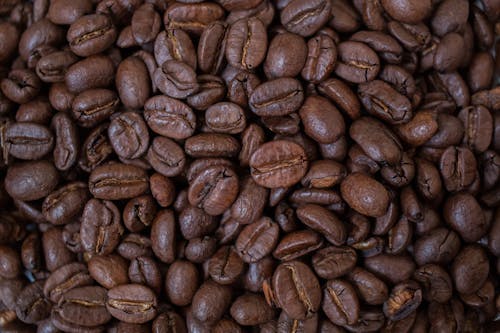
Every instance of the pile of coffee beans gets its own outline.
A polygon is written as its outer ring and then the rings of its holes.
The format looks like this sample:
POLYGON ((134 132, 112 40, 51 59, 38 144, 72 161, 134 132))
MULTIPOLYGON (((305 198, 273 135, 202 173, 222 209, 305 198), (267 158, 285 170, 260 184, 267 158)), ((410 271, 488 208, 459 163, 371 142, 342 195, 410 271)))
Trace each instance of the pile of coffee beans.
POLYGON ((500 332, 500 85, 500 6, 499 0, 31 0, 0 0, 0 332, 138 333, 369 332, 417 333, 500 332))

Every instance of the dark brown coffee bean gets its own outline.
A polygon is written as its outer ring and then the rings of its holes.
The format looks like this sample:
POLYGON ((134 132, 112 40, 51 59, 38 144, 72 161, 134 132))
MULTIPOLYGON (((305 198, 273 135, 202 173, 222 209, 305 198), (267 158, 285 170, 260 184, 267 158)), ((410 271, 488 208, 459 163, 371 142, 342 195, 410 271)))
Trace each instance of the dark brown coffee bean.
POLYGON ((175 221, 173 213, 171 210, 163 210, 158 212, 151 227, 151 239, 152 249, 155 255, 163 262, 170 263, 174 261, 175 257, 175 250, 176 246, 175 239, 175 221))
POLYGON ((414 256, 418 265, 423 265, 429 263, 435 263, 439 264, 444 263, 449 263, 457 254, 460 248, 460 241, 459 236, 455 232, 445 228, 436 228, 428 234, 417 239, 414 245, 414 256))
POLYGON ((52 150, 54 143, 53 135, 47 127, 34 123, 26 122, 16 123, 8 124, 3 135, 3 140, 2 147, 4 151, 19 159, 30 160, 35 160, 41 158, 52 150))
POLYGON ((307 168, 307 160, 304 149, 297 144, 290 141, 277 140, 263 144, 253 153, 250 160, 250 164, 252 176, 256 183, 260 185, 268 188, 287 187, 299 182, 302 177, 306 174, 307 168))
POLYGON ((274 310, 267 304, 265 299, 262 295, 250 293, 246 293, 238 297, 231 306, 230 311, 231 316, 235 319, 238 324, 245 326, 262 324, 274 318, 275 314, 274 310))
POLYGON ((451 228, 458 232, 464 241, 469 242, 474 242, 480 239, 485 234, 489 227, 489 223, 486 219, 483 212, 476 199, 471 194, 465 193, 458 193, 449 197, 445 203, 443 209, 444 220, 449 224, 451 228))
POLYGON ((253 263, 260 260, 272 252, 278 242, 279 230, 279 226, 269 218, 264 217, 248 225, 242 230, 235 243, 236 249, 242 260, 248 263, 253 263))
POLYGON ((255 222, 262 214, 266 205, 266 201, 268 196, 268 190, 261 186, 257 185, 253 178, 248 177, 242 180, 239 194, 231 207, 231 217, 242 224, 249 224, 255 222))
POLYGON ((18 253, 12 248, 8 246, 3 246, 3 244, 0 248, 1 257, 0 262, 0 277, 7 279, 12 279, 17 277, 21 272, 21 259, 18 253))
POLYGON ((199 90, 199 85, 196 78, 196 74, 190 66, 180 61, 174 60, 169 60, 164 62, 162 66, 156 69, 153 75, 153 79, 155 84, 161 92, 170 97, 182 99, 187 97, 195 93, 199 90))
POLYGON ((165 12, 163 19, 164 23, 167 28, 181 28, 185 30, 189 33, 192 33, 196 35, 200 35, 205 27, 212 22, 222 19, 224 15, 224 9, 215 3, 178 3, 168 7, 168 8, 165 12))
POLYGON ((301 83, 297 80, 290 78, 278 78, 264 83, 258 86, 252 93, 248 102, 252 111, 259 116, 281 116, 289 114, 298 110, 302 104, 304 99, 303 89, 301 83))
POLYGON ((125 106, 132 109, 137 109, 142 108, 149 97, 151 93, 151 81, 147 66, 139 57, 134 56, 128 58, 121 62, 117 69, 115 82, 120 99, 125 106))
POLYGON ((132 260, 137 257, 142 256, 152 256, 153 254, 151 247, 152 245, 152 240, 148 237, 143 236, 139 234, 129 234, 123 239, 117 248, 117 253, 128 260, 132 260))
POLYGON ((196 158, 205 157, 234 157, 240 152, 240 143, 232 136, 227 134, 213 133, 201 133, 187 139, 185 143, 185 152, 192 157, 196 158))
POLYGON ((66 51, 57 51, 41 57, 36 66, 36 72, 39 78, 44 82, 48 82, 52 83, 57 82, 64 82, 65 75, 69 67, 78 61, 78 57, 75 56, 72 52, 66 51))
POLYGON ((289 261, 306 255, 315 251, 323 245, 323 240, 319 234, 311 230, 308 229, 304 230, 291 232, 285 235, 280 241, 273 252, 274 257, 282 261, 289 261))
POLYGON ((394 284, 399 283, 410 278, 415 270, 415 264, 412 258, 403 254, 402 255, 384 254, 379 254, 365 259, 365 268, 379 277, 394 284))
POLYGON ((242 19, 233 23, 230 27, 227 36, 225 52, 227 61, 230 65, 243 70, 252 70, 258 67, 263 62, 266 55, 268 41, 265 26, 257 17, 252 17, 247 19, 242 19))
POLYGON ((105 288, 110 289, 119 285, 129 283, 129 280, 127 274, 127 263, 125 259, 115 254, 109 255, 94 255, 88 262, 88 268, 90 276, 98 283, 105 288))
POLYGON ((59 301, 57 307, 54 308, 53 316, 56 316, 58 322, 67 322, 75 326, 92 327, 102 325, 110 321, 111 320, 111 316, 105 308, 106 298, 106 291, 104 288, 95 286, 86 286, 72 289, 66 292, 59 301))
POLYGON ((441 266, 433 264, 428 264, 420 267, 414 272, 413 278, 423 286, 423 298, 430 302, 435 301, 441 303, 446 303, 451 299, 453 291, 453 287, 451 279, 448 273, 441 266))
MULTIPOLYGON (((306 62, 307 54, 307 46, 303 38, 293 33, 282 33, 274 37, 271 41, 267 52, 267 56, 263 66, 266 76, 270 79, 281 77, 295 77, 301 72, 306 62)), ((310 61, 315 61, 316 59, 310 61)))
POLYGON ((472 293, 478 290, 486 280, 490 269, 486 253, 479 245, 468 245, 461 250, 455 258, 452 264, 450 273, 457 291, 464 294, 472 293))
POLYGON ((215 21, 205 27, 199 39, 197 54, 199 67, 203 72, 211 74, 217 74, 222 68, 225 58, 225 51, 227 43, 228 24, 220 21, 215 21))
POLYGON ((92 2, 88 0, 84 0, 76 3, 71 1, 63 0, 58 0, 54 1, 51 1, 48 9, 47 16, 53 23, 58 24, 70 24, 74 22, 78 18, 92 11, 92 2))
POLYGON ((312 264, 315 271, 321 278, 328 279, 333 279, 344 275, 354 268, 357 258, 356 252, 352 248, 345 246, 338 247, 330 246, 317 251, 312 258, 312 264))
POLYGON ((345 241, 347 234, 344 226, 340 220, 332 213, 326 209, 318 205, 310 204, 298 207, 296 212, 299 219, 306 225, 324 235, 327 240, 334 245, 342 245, 345 241))
POLYGON ((320 83, 318 87, 319 92, 324 95, 331 100, 345 113, 352 119, 357 119, 360 115, 360 103, 355 93, 351 89, 351 88, 342 81, 334 78, 329 78, 320 83))
POLYGON ((211 129, 212 131, 220 133, 235 134, 242 132, 246 127, 246 117, 243 109, 236 104, 228 102, 222 102, 213 105, 208 108, 205 113, 205 120, 207 127, 211 129))
POLYGON ((409 280, 395 286, 392 290, 388 300, 385 302, 383 307, 384 313, 388 318, 395 321, 404 319, 416 310, 422 301, 422 292, 419 285, 414 280, 409 280))
POLYGON ((221 319, 225 312, 230 307, 232 295, 231 288, 232 287, 221 285, 211 280, 206 280, 196 292, 193 298, 192 305, 193 316, 198 320, 210 323, 214 323, 220 319, 221 319))
POLYGON ((396 135, 387 127, 380 122, 372 118, 363 117, 355 121, 351 126, 349 132, 351 137, 362 149, 370 158, 377 162, 386 163, 393 165, 397 164, 400 162, 402 155, 402 147, 396 135))
POLYGON ((277 306, 281 307, 291 318, 302 320, 312 316, 318 311, 321 301, 321 290, 318 281, 313 272, 309 269, 307 265, 297 261, 293 261, 281 264, 275 270, 272 281, 272 286, 277 306))
POLYGON ((53 152, 54 158, 54 164, 57 169, 64 171, 72 167, 76 161, 79 150, 79 141, 78 130, 75 124, 67 113, 59 112, 53 116, 51 126, 55 134, 55 143, 53 152))
POLYGON ((376 305, 384 303, 388 297, 388 290, 387 286, 383 281, 379 279, 373 274, 359 267, 355 267, 347 276, 349 280, 356 288, 358 292, 360 297, 368 304, 372 305, 376 305))
POLYGON ((145 44, 154 40, 160 30, 161 22, 160 16, 151 3, 145 3, 135 10, 131 22, 131 27, 133 36, 136 42, 140 45, 145 44))
POLYGON ((93 14, 80 17, 71 24, 67 33, 67 39, 71 49, 77 56, 85 57, 102 52, 112 45, 117 36, 117 32, 110 18, 106 16, 98 14, 93 14))
POLYGON ((82 214, 82 219, 80 231, 80 236, 83 249, 87 252, 95 254, 110 254, 117 246, 120 240, 121 235, 124 230, 121 224, 120 213, 118 209, 112 202, 103 200, 94 199, 90 199, 86 204, 82 214))
POLYGON ((159 294, 162 288, 162 276, 160 271, 160 267, 156 260, 151 257, 145 256, 140 256, 133 259, 130 264, 128 268, 128 276, 131 282, 140 284, 145 285, 152 289, 156 294, 159 294))
POLYGON ((219 249, 208 261, 208 273, 213 280, 218 283, 223 285, 227 285, 236 282, 239 277, 243 272, 245 268, 244 262, 243 261, 238 254, 235 248, 231 246, 224 246, 219 249))
POLYGON ((311 96, 306 99, 299 112, 304 128, 305 133, 318 142, 325 144, 337 141, 345 132, 345 126, 343 117, 337 109, 325 98, 318 96, 311 96), (322 110, 322 113, 317 111, 322 110))
POLYGON ((149 163, 157 172, 168 177, 179 175, 182 171, 186 162, 186 158, 184 152, 175 141, 165 137, 158 136, 153 139, 146 156, 149 163))
POLYGON ((185 239, 189 240, 191 239, 208 235, 216 229, 218 225, 218 221, 215 217, 208 214, 202 209, 194 206, 189 205, 181 211, 179 215, 178 220, 180 228, 180 231, 185 239))
POLYGON ((337 49, 334 40, 325 34, 318 34, 318 35, 310 39, 307 44, 308 52, 306 60, 301 72, 302 77, 306 80, 313 83, 319 83, 328 78, 333 71, 337 60, 337 49))
POLYGON ((16 103, 21 104, 26 103, 34 99, 39 94, 41 87, 41 82, 34 72, 28 69, 15 69, 8 73, 8 77, 1 79, 0 86, 2 92, 7 98, 16 103))
POLYGON ((341 191, 343 199, 354 209, 360 213, 368 216, 379 217, 383 215, 387 210, 390 198, 386 189, 374 179, 365 174, 359 173, 355 173, 346 177, 341 184, 341 191))
POLYGON ((359 318, 359 313, 360 307, 358 298, 355 290, 348 282, 341 280, 329 280, 326 285, 323 291, 323 296, 322 309, 330 320, 335 324, 343 326, 343 325, 356 323, 359 318))
POLYGON ((165 280, 165 289, 170 301, 174 304, 180 306, 185 306, 190 304, 199 285, 199 272, 195 265, 186 261, 175 261, 169 268, 165 280))
POLYGON ((219 215, 229 208, 236 198, 239 188, 238 180, 234 171, 230 168, 219 166, 214 166, 206 169, 198 174, 189 186, 188 197, 190 204, 201 208, 210 215, 219 215))
POLYGON ((324 25, 330 18, 331 2, 322 0, 317 0, 306 3, 297 0, 287 1, 287 5, 282 8, 280 15, 280 21, 287 30, 305 37, 312 35, 324 25))
POLYGON ((493 131, 493 120, 489 111, 489 110, 482 106, 473 106, 462 109, 457 116, 463 122, 465 131, 464 132, 463 143, 470 149, 475 152, 484 152, 488 147, 490 145, 493 131))
POLYGON ((148 179, 144 170, 136 166, 117 163, 99 166, 95 168, 90 175, 89 180, 89 190, 96 198, 108 200, 115 200, 131 198, 144 193, 148 187, 148 179))
POLYGON ((94 55, 77 62, 68 68, 65 77, 65 82, 69 91, 73 93, 80 93, 88 89, 97 88, 105 88, 112 84, 114 80, 115 69, 112 61, 108 56, 100 55, 94 55))
POLYGON ((52 302, 57 304, 62 296, 68 291, 74 288, 93 284, 93 280, 89 274, 87 267, 81 263, 74 262, 63 266, 53 272, 44 283, 43 292, 46 298, 50 299, 52 302))
POLYGON ((412 117, 412 107, 410 101, 404 96, 400 94, 388 84, 380 80, 374 80, 370 82, 361 84, 358 90, 358 94, 362 103, 367 111, 374 116, 392 125, 395 125, 408 122, 412 117))
POLYGON ((144 117, 149 126, 155 133, 175 139, 184 139, 190 137, 194 132, 196 124, 196 116, 189 107, 180 101, 162 95, 150 98, 146 103, 144 107, 144 117))
POLYGON ((338 59, 335 71, 336 75, 349 82, 356 83, 364 83, 373 80, 378 74, 380 70, 380 61, 378 56, 370 47, 363 43, 351 41, 346 41, 338 44, 338 59))
POLYGON ((157 313, 157 298, 153 291, 147 287, 137 284, 125 284, 116 287, 108 291, 107 295, 106 306, 107 309, 112 316, 122 321, 129 323, 144 323, 153 319, 157 313))
POLYGON ((49 317, 52 306, 49 300, 45 299, 43 291, 44 280, 38 280, 26 286, 20 293, 17 300, 15 309, 17 317, 24 323, 33 324, 49 317))
POLYGON ((88 189, 86 184, 82 182, 72 182, 49 194, 44 200, 42 207, 42 212, 47 221, 57 225, 69 223, 75 217, 81 213, 84 207, 85 203, 89 197, 88 189))
POLYGON ((13 165, 8 168, 5 178, 5 189, 12 198, 25 201, 28 201, 40 199, 46 196, 55 189, 58 183, 59 177, 57 172, 53 164, 45 160, 19 163, 13 165))
POLYGON ((153 322, 151 331, 154 333, 168 333, 172 332, 187 333, 186 323, 183 317, 176 313, 172 311, 168 311, 161 314, 157 316, 153 322))

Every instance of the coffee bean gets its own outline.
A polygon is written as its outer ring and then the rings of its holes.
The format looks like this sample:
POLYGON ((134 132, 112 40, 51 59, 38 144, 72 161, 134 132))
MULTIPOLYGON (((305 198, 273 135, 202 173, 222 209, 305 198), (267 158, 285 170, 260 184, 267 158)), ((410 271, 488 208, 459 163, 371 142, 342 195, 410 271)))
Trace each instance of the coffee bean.
POLYGON ((117 34, 116 29, 112 23, 111 18, 100 14, 94 14, 90 15, 86 15, 79 18, 72 23, 67 33, 67 39, 71 50, 77 55, 81 57, 85 57, 102 52, 112 45, 116 38, 117 34))
POLYGON ((148 179, 144 170, 138 167, 119 163, 103 165, 93 170, 89 178, 89 188, 91 193, 97 198, 109 200, 127 199, 143 193, 146 191, 148 183, 148 179))
POLYGON ((251 70, 258 67, 264 60, 268 45, 266 30, 264 24, 258 18, 252 17, 251 18, 238 20, 231 25, 227 34, 226 48, 225 51, 227 60, 230 65, 245 70, 251 70))
POLYGON ((358 298, 355 290, 348 282, 341 280, 329 280, 327 283, 323 292, 323 301, 322 308, 326 315, 334 324, 341 325, 352 324, 356 323, 359 317, 359 311, 360 307, 358 298))
POLYGON ((122 321, 129 323, 144 323, 154 318, 157 313, 157 300, 156 296, 152 290, 142 285, 136 284, 124 284, 110 289, 107 293, 107 299, 105 304, 107 309, 112 316, 122 321))
POLYGON ((313 272, 309 269, 307 265, 297 261, 292 261, 280 264, 275 270, 272 281, 272 286, 277 305, 283 309, 291 318, 302 320, 312 316, 319 308, 321 300, 321 290, 318 281, 313 272))

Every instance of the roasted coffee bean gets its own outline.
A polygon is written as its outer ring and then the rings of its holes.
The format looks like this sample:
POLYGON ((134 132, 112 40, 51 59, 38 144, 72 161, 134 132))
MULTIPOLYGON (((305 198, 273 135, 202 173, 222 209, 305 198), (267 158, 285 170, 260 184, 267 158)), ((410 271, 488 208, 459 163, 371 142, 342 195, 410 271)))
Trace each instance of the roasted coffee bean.
POLYGON ((305 37, 312 35, 324 24, 330 19, 331 2, 322 0, 316 0, 308 3, 304 3, 298 0, 293 0, 288 2, 281 11, 280 16, 280 21, 287 30, 305 37))
POLYGON ((17 300, 15 310, 17 317, 23 322, 29 324, 34 324, 49 317, 52 306, 49 300, 44 297, 43 290, 44 280, 38 280, 26 286, 19 294, 17 300))
POLYGON ((243 272, 245 268, 243 260, 239 256, 235 248, 230 246, 224 246, 219 249, 208 261, 208 273, 213 280, 217 283, 222 285, 226 285, 234 283, 243 272))
POLYGON ((317 251, 312 258, 312 263, 314 270, 321 278, 328 279, 334 279, 343 276, 354 268, 357 260, 357 254, 352 248, 345 246, 338 247, 330 246, 317 251))
POLYGON ((203 209, 208 215, 219 215, 229 208, 236 198, 239 188, 239 183, 235 172, 230 168, 219 166, 214 166, 206 169, 198 174, 190 184, 188 192, 188 200, 192 205, 203 209))
POLYGON ((207 280, 198 289, 194 295, 192 302, 192 306, 193 316, 198 320, 213 323, 221 319, 225 312, 231 304, 231 287, 229 286, 221 285, 211 280, 207 280))
POLYGON ((110 57, 102 55, 94 55, 75 63, 68 68, 65 77, 65 82, 69 91, 73 93, 80 93, 88 89, 97 88, 105 88, 110 85, 114 80, 114 76, 115 70, 114 65, 110 57))
POLYGON ((252 176, 256 183, 262 186, 269 188, 285 187, 290 186, 298 182, 306 173, 308 164, 304 149, 297 144, 290 141, 278 140, 261 145, 252 155, 250 160, 250 164, 252 176))
POLYGON ((387 285, 373 274, 361 268, 355 267, 347 276, 348 280, 356 287, 360 297, 368 304, 372 305, 376 305, 381 304, 387 300, 388 296, 388 290, 387 285))
POLYGON ((302 77, 306 80, 313 83, 320 83, 326 79, 333 72, 337 58, 337 51, 335 41, 327 35, 319 33, 318 35, 310 39, 307 44, 308 52, 306 60, 301 72, 302 77))
POLYGON ((251 70, 258 67, 264 60, 268 45, 266 29, 262 21, 255 17, 238 20, 231 25, 227 34, 227 38, 225 51, 227 60, 230 65, 245 70, 251 70))
POLYGON ((261 295, 250 293, 246 293, 235 300, 231 306, 230 311, 231 316, 233 317, 238 324, 245 326, 262 324, 274 318, 275 314, 274 310, 266 302, 265 298, 261 295))
POLYGON ((289 114, 298 110, 302 104, 304 99, 304 94, 302 85, 298 80, 291 78, 279 78, 260 84, 253 92, 249 98, 248 103, 252 111, 259 116, 281 116, 289 114))
POLYGON ((184 167, 186 162, 184 151, 172 140, 168 138, 160 136, 158 136, 153 139, 146 156, 147 160, 153 169, 161 174, 169 177, 179 175, 184 167))
POLYGON ((236 104, 226 102, 222 102, 213 105, 208 108, 205 113, 205 121, 208 128, 215 132, 221 133, 236 134, 242 132, 246 127, 246 117, 243 109, 236 104))
POLYGON ((205 27, 212 22, 222 19, 224 15, 224 10, 218 4, 205 2, 207 3, 178 3, 168 7, 163 18, 164 23, 167 28, 181 28, 185 30, 189 33, 200 35, 205 27))
POLYGON ((52 223, 57 225, 70 223, 71 220, 82 212, 85 204, 89 196, 87 184, 80 182, 72 182, 49 194, 44 200, 42 207, 42 213, 47 220, 52 223))
POLYGON ((175 257, 175 250, 176 246, 175 241, 175 221, 173 213, 171 210, 163 210, 158 212, 151 226, 151 243, 154 254, 163 262, 170 263, 174 261, 175 257))
POLYGON ((160 91, 169 97, 183 99, 195 93, 199 90, 199 85, 196 79, 196 74, 190 66, 180 61, 174 60, 169 60, 164 62, 162 66, 156 69, 153 75, 153 81, 160 91))
POLYGON ((342 198, 355 210, 364 215, 375 217, 380 217, 386 213, 389 203, 390 198, 386 189, 378 182, 376 180, 365 174, 359 173, 355 173, 346 177, 341 184, 341 188, 342 198))
POLYGON ((108 200, 115 200, 131 198, 143 193, 147 190, 148 184, 148 179, 145 171, 139 167, 118 163, 113 164, 103 165, 93 170, 89 178, 89 187, 90 191, 96 198, 108 200))
POLYGON ((419 285, 415 281, 409 280, 409 281, 398 284, 392 290, 388 300, 385 302, 383 307, 384 313, 388 318, 395 321, 404 319, 416 310, 422 301, 422 292, 419 285))
POLYGON ((441 303, 445 303, 449 301, 452 296, 453 288, 451 279, 449 275, 441 266, 433 264, 428 264, 420 267, 414 272, 413 278, 423 286, 423 298, 430 302, 435 301, 441 303))
POLYGON ((489 226, 489 223, 486 219, 483 212, 476 199, 470 194, 461 192, 453 195, 447 199, 443 208, 443 214, 445 221, 449 224, 451 228, 458 232, 465 242, 474 242, 480 239, 486 232, 489 226))
POLYGON ((79 150, 79 139, 77 127, 69 116, 66 113, 60 112, 53 116, 51 126, 55 134, 55 141, 53 153, 54 157, 54 164, 57 169, 65 171, 72 167, 76 161, 79 150))
POLYGON ((68 291, 74 288, 93 284, 93 280, 89 273, 87 267, 81 263, 74 262, 63 266, 53 272, 44 283, 43 292, 46 298, 50 299, 52 302, 57 304, 62 296, 68 291))
POLYGON ((117 69, 115 82, 120 99, 125 106, 132 109, 137 109, 142 108, 149 97, 151 93, 151 81, 149 72, 147 67, 143 60, 136 56, 132 56, 122 61, 117 69))
MULTIPOLYGON (((295 77, 302 71, 307 59, 308 49, 306 43, 302 37, 292 33, 282 33, 274 37, 270 42, 266 59, 263 66, 266 76, 270 79, 281 77, 295 77)), ((313 55, 311 61, 313 67, 314 65, 315 57, 319 50, 319 45, 315 51, 310 51, 313 55)))
POLYGON ((359 312, 360 308, 359 301, 354 288, 348 282, 341 280, 329 280, 326 285, 323 292, 323 298, 322 309, 330 320, 335 324, 343 326, 347 324, 355 324, 359 318, 359 312))
POLYGON ((158 134, 176 139, 184 139, 190 137, 194 132, 196 124, 196 116, 189 107, 180 101, 166 96, 155 96, 146 101, 144 108, 144 117, 151 130, 158 134))
POLYGON ((478 290, 486 280, 490 269, 489 263, 484 249, 477 245, 469 245, 462 249, 455 258, 452 264, 450 273, 457 291, 464 294, 472 293, 478 290))
POLYGON ((157 294, 161 291, 162 287, 162 278, 159 264, 152 258, 148 256, 140 256, 133 259, 130 264, 128 268, 128 275, 131 282, 145 285, 149 287, 157 294))
POLYGON ((119 245, 120 237, 124 230, 121 221, 120 213, 116 205, 109 201, 94 199, 90 199, 85 205, 82 215, 82 219, 80 231, 80 237, 83 249, 88 252, 96 254, 110 254, 119 245))
POLYGON ((237 252, 244 262, 251 263, 257 262, 262 259, 267 255, 270 254, 277 244, 279 235, 279 226, 269 218, 264 217, 246 226, 241 232, 237 239, 235 244, 237 252))
POLYGON ((110 289, 107 293, 107 299, 105 303, 107 309, 112 316, 122 321, 129 323, 143 323, 153 319, 157 313, 157 298, 153 291, 147 287, 137 284, 124 284, 110 289))
POLYGON ((310 204, 298 207, 296 212, 298 217, 304 224, 312 229, 317 231, 324 235, 327 240, 334 245, 340 246, 346 241, 347 233, 343 224, 335 215, 328 210, 318 205, 310 204))
POLYGON ((303 319, 313 316, 319 307, 319 303, 321 296, 317 279, 311 271, 302 263, 295 261, 282 264, 276 268, 273 278, 273 286, 274 296, 278 306, 282 307, 285 312, 292 318, 303 319), (286 291, 292 289, 297 293, 291 294, 286 291))
POLYGON ((81 57, 85 57, 102 52, 112 45, 117 36, 117 32, 112 22, 111 18, 104 15, 96 14, 82 16, 74 21, 69 28, 67 34, 67 39, 72 52, 81 57))
POLYGON ((20 104, 26 103, 34 99, 39 94, 41 87, 41 82, 34 72, 28 69, 14 69, 9 73, 7 77, 2 79, 0 83, 0 87, 3 95, 14 102, 20 104))
POLYGON ((105 288, 110 289, 118 285, 125 284, 129 282, 127 274, 127 263, 125 259, 115 254, 111 254, 109 255, 94 255, 88 262, 88 268, 90 276, 98 283, 105 288))
POLYGON ((214 133, 201 133, 187 139, 185 143, 185 152, 192 157, 196 158, 205 157, 232 157, 237 155, 240 150, 240 143, 232 136, 226 134, 214 133))
POLYGON ((133 36, 136 42, 140 45, 145 44, 154 40, 158 33, 160 29, 161 24, 161 20, 160 16, 156 11, 153 4, 147 3, 140 6, 134 13, 131 20, 131 28, 133 36))
POLYGON ((343 117, 337 109, 326 98, 318 96, 309 96, 305 101, 299 111, 300 118, 304 127, 304 132, 310 137, 319 143, 325 144, 337 141, 345 132, 345 125, 343 117))
POLYGON ((3 150, 16 158, 26 160, 37 160, 48 154, 53 149, 54 143, 54 139, 53 135, 47 127, 39 124, 26 122, 8 124, 3 135, 3 150))
POLYGON ((18 163, 9 167, 5 179, 5 189, 12 198, 25 201, 37 200, 46 196, 54 190, 57 185, 59 180, 59 176, 53 164, 46 160, 35 161, 18 163))
POLYGON ((358 95, 368 113, 390 124, 395 125, 408 122, 412 117, 412 107, 410 101, 404 96, 400 94, 388 84, 380 80, 374 80, 360 85, 358 91, 358 95))
POLYGON ((370 47, 363 43, 352 41, 346 41, 338 44, 338 57, 337 64, 335 68, 335 74, 348 82, 357 83, 364 83, 373 80, 378 74, 380 70, 380 61, 378 56, 370 47))

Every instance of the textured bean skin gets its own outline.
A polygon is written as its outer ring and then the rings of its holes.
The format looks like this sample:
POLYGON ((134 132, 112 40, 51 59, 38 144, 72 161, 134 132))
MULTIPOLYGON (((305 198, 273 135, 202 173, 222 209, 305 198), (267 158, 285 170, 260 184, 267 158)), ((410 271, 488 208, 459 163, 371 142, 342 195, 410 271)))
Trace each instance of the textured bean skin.
POLYGON ((0 0, 0 332, 140 333, 351 332, 413 333, 500 332, 500 37, 500 0, 31 0, 0 0))

